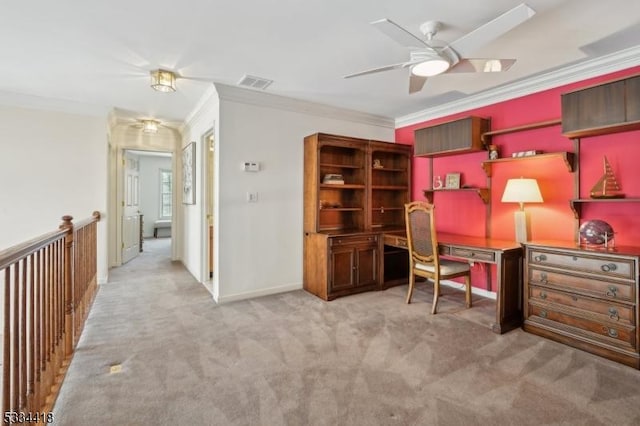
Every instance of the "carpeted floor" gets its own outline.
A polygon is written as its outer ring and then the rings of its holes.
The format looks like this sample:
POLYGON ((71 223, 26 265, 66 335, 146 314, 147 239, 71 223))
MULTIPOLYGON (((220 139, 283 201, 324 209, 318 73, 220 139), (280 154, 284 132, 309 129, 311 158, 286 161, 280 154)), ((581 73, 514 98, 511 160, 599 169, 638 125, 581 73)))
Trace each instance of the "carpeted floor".
POLYGON ((640 372, 633 369, 518 330, 500 336, 490 331, 494 302, 474 297, 474 308, 463 310, 463 294, 445 287, 439 315, 429 315, 431 296, 426 285, 418 286, 412 305, 404 304, 405 286, 325 302, 301 290, 217 306, 205 289, 192 278, 180 264, 169 262, 169 239, 145 240, 145 252, 127 265, 111 271, 109 284, 102 285, 54 409, 55 425, 499 425, 640 425, 640 372), (120 372, 109 373, 113 365, 122 367, 120 372))

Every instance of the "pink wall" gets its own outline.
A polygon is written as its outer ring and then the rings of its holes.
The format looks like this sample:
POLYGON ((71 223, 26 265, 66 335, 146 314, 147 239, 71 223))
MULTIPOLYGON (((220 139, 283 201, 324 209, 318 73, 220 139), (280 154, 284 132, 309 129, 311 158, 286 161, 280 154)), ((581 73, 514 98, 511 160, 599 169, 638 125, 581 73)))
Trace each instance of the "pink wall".
MULTIPOLYGON (((438 231, 480 236, 489 235, 494 238, 514 240, 513 213, 519 206, 500 202, 507 178, 521 177, 537 178, 545 203, 526 205, 531 219, 531 239, 545 239, 574 240, 576 222, 568 201, 574 197, 574 176, 560 159, 534 159, 524 161, 493 164, 490 209, 486 207, 476 194, 466 192, 434 193, 438 231)), ((453 115, 396 129, 396 142, 413 145, 415 129, 461 117, 472 115, 490 118, 492 130, 496 130, 561 118, 561 93, 624 76, 640 73, 640 66, 626 70, 453 115)), ((606 154, 626 197, 640 197, 640 130, 582 139, 580 143, 580 197, 587 198, 590 189, 602 175, 602 157, 606 154)), ((583 204, 581 220, 601 219, 610 223, 616 232, 615 244, 640 246, 640 202, 634 203, 598 203, 583 204)), ((500 148, 500 157, 510 157, 512 152, 537 149, 545 152, 574 151, 574 142, 561 134, 561 125, 496 136, 492 140, 500 148)), ((461 172, 461 183, 481 187, 487 186, 487 178, 479 163, 488 158, 487 151, 433 159, 433 174, 443 176, 450 172, 461 172)), ((422 189, 430 188, 428 158, 413 158, 413 200, 424 200, 422 189)), ((473 277, 474 286, 488 288, 481 265, 475 265, 473 277)))

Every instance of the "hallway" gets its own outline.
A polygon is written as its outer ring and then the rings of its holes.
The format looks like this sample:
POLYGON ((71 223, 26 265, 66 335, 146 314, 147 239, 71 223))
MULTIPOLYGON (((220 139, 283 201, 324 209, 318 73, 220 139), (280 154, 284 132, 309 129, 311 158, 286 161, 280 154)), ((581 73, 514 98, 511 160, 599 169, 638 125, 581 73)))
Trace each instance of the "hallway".
POLYGON ((181 263, 170 261, 171 243, 170 237, 144 240, 144 250, 140 255, 121 267, 110 270, 109 282, 100 288, 54 409, 55 425, 97 425, 182 424, 190 415, 186 412, 190 398, 189 386, 178 385, 181 380, 185 380, 183 367, 187 370, 198 362, 199 353, 188 345, 189 341, 197 342, 198 336, 189 336, 190 329, 199 329, 196 325, 207 314, 211 314, 215 305, 210 295, 185 269, 181 263), (120 366, 120 372, 110 373, 112 366, 120 366), (174 376, 172 366, 179 365, 174 376), (162 420, 168 418, 175 419, 170 422, 162 420))

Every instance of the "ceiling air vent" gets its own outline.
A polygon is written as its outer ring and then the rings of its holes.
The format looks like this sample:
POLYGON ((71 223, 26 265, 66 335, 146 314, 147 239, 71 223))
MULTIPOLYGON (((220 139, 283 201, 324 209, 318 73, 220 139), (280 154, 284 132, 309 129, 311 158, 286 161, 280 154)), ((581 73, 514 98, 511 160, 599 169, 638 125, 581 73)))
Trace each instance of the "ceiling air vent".
POLYGON ((269 80, 264 78, 246 75, 237 83, 241 86, 265 90, 274 80, 269 80))

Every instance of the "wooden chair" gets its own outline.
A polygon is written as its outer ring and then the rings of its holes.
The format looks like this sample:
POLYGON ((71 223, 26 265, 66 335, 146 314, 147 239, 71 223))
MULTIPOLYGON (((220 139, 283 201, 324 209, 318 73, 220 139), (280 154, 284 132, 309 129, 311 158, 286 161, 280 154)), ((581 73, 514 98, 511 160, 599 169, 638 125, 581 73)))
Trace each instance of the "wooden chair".
POLYGON ((415 201, 405 205, 405 218, 410 262, 409 279, 409 287, 406 302, 410 304, 416 275, 434 281, 432 314, 436 313, 438 298, 440 294, 440 280, 464 276, 466 289, 466 307, 470 308, 472 304, 471 293, 470 267, 468 263, 443 259, 440 259, 434 219, 434 206, 425 202, 415 201))

